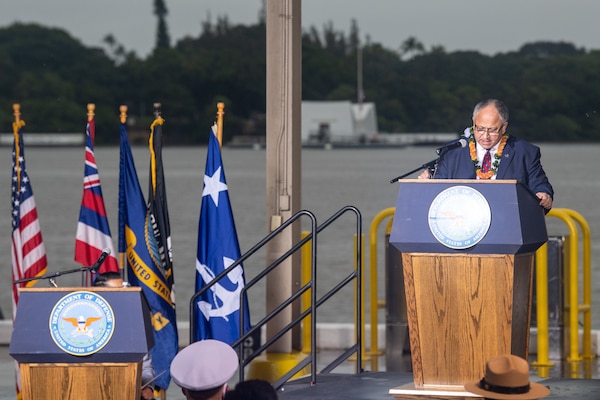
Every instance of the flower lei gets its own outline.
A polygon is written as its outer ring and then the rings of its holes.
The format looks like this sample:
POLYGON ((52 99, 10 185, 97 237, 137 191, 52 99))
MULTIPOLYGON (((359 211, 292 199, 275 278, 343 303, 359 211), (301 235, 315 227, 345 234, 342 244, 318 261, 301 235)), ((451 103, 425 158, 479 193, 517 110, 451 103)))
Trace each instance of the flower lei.
POLYGON ((470 153, 471 159, 475 167, 477 177, 480 179, 489 179, 495 175, 504 149, 509 136, 508 134, 504 134, 499 144, 497 152, 494 155, 494 160, 492 164, 492 168, 486 172, 483 172, 478 162, 474 135, 472 134, 468 137, 469 143, 470 153))

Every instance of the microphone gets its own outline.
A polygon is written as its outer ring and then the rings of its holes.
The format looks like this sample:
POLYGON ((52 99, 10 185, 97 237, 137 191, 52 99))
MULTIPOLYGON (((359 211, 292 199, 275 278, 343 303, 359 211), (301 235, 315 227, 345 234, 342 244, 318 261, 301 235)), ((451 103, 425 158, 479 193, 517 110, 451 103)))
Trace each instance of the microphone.
POLYGON ((452 149, 460 147, 466 147, 467 145, 467 140, 463 138, 461 138, 447 143, 441 147, 440 147, 436 149, 436 154, 441 156, 442 155, 449 150, 452 149))
POLYGON ((111 250, 109 248, 105 248, 99 257, 93 265, 89 267, 89 271, 93 274, 96 274, 98 270, 103 263, 107 257, 107 256, 111 254, 111 250))

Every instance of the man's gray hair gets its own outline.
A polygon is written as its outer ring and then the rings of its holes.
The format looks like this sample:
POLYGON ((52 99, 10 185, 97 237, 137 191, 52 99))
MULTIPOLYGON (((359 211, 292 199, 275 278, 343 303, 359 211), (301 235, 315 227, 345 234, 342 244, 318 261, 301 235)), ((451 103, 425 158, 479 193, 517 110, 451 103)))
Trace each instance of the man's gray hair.
POLYGON ((495 99, 487 99, 481 101, 475 105, 472 118, 474 120, 476 116, 481 110, 489 105, 494 105, 500 116, 502 123, 508 122, 509 117, 509 113, 508 108, 501 100, 495 99))

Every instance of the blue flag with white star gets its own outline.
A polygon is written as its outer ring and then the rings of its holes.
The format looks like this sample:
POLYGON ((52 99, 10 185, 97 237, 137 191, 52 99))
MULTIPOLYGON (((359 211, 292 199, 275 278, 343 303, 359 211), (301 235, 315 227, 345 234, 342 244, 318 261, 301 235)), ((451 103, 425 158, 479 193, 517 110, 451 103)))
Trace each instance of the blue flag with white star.
MULTIPOLYGON (((209 139, 199 222, 198 243, 196 265, 196 292, 240 258, 240 250, 221 157, 220 147, 213 127, 209 139)), ((242 265, 238 265, 203 295, 198 298, 194 310, 196 323, 194 340, 215 339, 231 344, 240 337, 240 299, 241 291, 245 284, 244 274, 242 265)), ((244 332, 250 329, 249 311, 247 305, 244 310, 244 332)))

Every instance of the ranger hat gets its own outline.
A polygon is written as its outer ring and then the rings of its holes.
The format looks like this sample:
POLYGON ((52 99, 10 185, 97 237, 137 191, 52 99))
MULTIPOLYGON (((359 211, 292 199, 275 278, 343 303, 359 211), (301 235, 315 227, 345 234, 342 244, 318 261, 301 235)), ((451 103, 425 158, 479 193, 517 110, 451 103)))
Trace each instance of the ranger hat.
POLYGON ((489 399, 510 400, 517 399, 521 400, 538 399, 548 396, 551 392, 546 386, 533 382, 529 382, 529 366, 526 360, 514 355, 509 354, 493 358, 486 363, 486 369, 484 377, 479 381, 466 383, 464 388, 468 391, 489 399))

